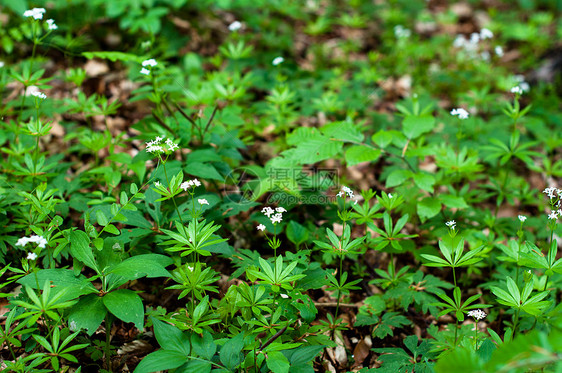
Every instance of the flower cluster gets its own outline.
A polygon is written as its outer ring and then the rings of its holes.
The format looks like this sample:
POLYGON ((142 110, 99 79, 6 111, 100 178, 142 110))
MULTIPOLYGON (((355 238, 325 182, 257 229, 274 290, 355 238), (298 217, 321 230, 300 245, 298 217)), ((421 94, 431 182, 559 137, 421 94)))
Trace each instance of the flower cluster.
MULTIPOLYGON (((191 188, 193 188, 201 186, 201 182, 197 179, 192 179, 194 180, 190 180, 183 182, 179 187, 185 191, 186 191, 191 188)), ((204 203, 200 201, 205 201, 207 205, 209 203, 205 200, 200 198, 199 203, 202 204, 204 203)))
POLYGON ((553 211, 548 215, 548 219, 555 220, 562 216, 562 210, 561 206, 562 202, 561 197, 562 199, 562 189, 558 189, 554 187, 546 187, 543 191, 549 198, 550 205, 553 211))
POLYGON ((157 65, 157 61, 154 59, 147 59, 142 62, 142 68, 140 71, 140 73, 145 75, 149 75, 152 67, 154 67, 157 65), (147 68, 147 67, 147 66, 151 68, 147 68))
POLYGON ((396 25, 394 28, 394 33, 395 37, 399 39, 402 38, 409 38, 411 35, 411 30, 402 26, 403 25, 396 25))
MULTIPOLYGON (((261 212, 270 219, 273 224, 280 223, 282 220, 282 213, 283 213, 287 211, 284 207, 279 207, 275 208, 275 210, 270 207, 264 207, 261 212)), ((261 224, 258 226, 258 230, 262 230, 266 228, 264 226, 263 229, 260 229, 262 225, 261 224)))
POLYGON ((21 246, 25 247, 28 243, 32 242, 37 244, 39 248, 45 248, 47 244, 47 240, 44 237, 36 235, 33 235, 29 237, 23 237, 21 238, 16 242, 16 246, 21 246))
POLYGON ((39 91, 33 91, 29 94, 40 99, 44 99, 43 100, 47 98, 46 94, 39 91))
POLYGON ((473 318, 478 321, 479 320, 483 319, 488 315, 482 310, 478 309, 476 310, 472 310, 467 313, 468 316, 473 318))
POLYGON ((525 77, 522 75, 516 75, 512 78, 515 80, 517 87, 519 87, 522 93, 525 93, 529 91, 530 89, 530 85, 525 81, 525 77))
POLYGON ((519 95, 523 94, 523 91, 521 87, 519 86, 515 86, 513 87, 512 87, 510 91, 515 94, 519 95))
POLYGON ((526 221, 527 217, 523 215, 518 215, 518 218, 522 223, 526 221))
POLYGON ((337 193, 338 198, 339 197, 343 197, 345 193, 350 199, 354 199, 355 197, 354 193, 350 188, 346 186, 342 186, 340 192, 337 193))
POLYGON ((161 143, 163 139, 164 141, 164 137, 158 136, 154 140, 147 142, 146 151, 153 154, 168 153, 172 152, 178 149, 178 145, 168 138, 163 145, 161 143))
POLYGON ((280 57, 276 57, 272 62, 272 65, 275 66, 279 65, 284 62, 284 58, 279 56, 280 57))
POLYGON ((37 20, 42 19, 43 19, 43 14, 47 11, 43 8, 34 8, 30 10, 26 10, 23 14, 23 16, 27 18, 32 17, 37 20))
POLYGON ((58 26, 56 25, 54 20, 53 19, 49 19, 45 22, 48 24, 48 29, 50 30, 54 30, 58 29, 58 26))
POLYGON ((37 258, 37 254, 33 253, 34 252, 29 252, 26 258, 26 259, 31 260, 36 260, 37 258))
MULTIPOLYGON (((478 56, 478 51, 480 42, 484 40, 493 38, 493 32, 486 28, 482 28, 479 33, 475 32, 473 33, 467 38, 463 35, 457 35, 456 39, 454 40, 453 45, 456 48, 463 49, 469 56, 473 58, 478 56)), ((490 59, 490 53, 486 50, 484 50, 479 53, 480 58, 486 61, 490 59)), ((496 46, 494 49, 495 54, 500 57, 504 54, 502 46, 496 46)))
POLYGON ((242 23, 238 21, 234 21, 228 26, 229 30, 233 32, 236 31, 240 30, 242 26, 242 23))
POLYGON ((456 222, 453 220, 449 221, 444 224, 451 229, 454 230, 456 226, 456 222))
POLYGON ((451 110, 450 114, 454 116, 458 116, 460 120, 461 119, 467 119, 469 116, 469 114, 465 109, 461 108, 456 108, 452 110, 451 110))
POLYGON ((205 199, 198 199, 198 203, 202 205, 209 205, 209 202, 205 199))

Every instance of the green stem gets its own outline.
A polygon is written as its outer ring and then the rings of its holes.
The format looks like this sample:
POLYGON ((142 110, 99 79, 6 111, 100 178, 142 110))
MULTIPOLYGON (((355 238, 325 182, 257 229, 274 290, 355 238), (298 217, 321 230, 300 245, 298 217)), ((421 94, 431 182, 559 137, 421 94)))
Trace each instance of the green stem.
POLYGON ((452 267, 453 272, 454 286, 457 287, 456 275, 455 268, 456 267, 452 267))
MULTIPOLYGON (((178 215, 179 219, 182 224, 182 226, 185 226, 184 222, 179 211, 177 204, 174 197, 170 198, 172 199, 175 209, 178 215)), ((168 188, 170 184, 166 169, 165 162, 163 162, 163 167, 168 188)))
POLYGON ((513 325, 513 338, 515 338, 515 336, 517 328, 518 323, 519 315, 520 310, 518 308, 514 316, 513 325))
POLYGON ((111 355, 110 357, 111 352, 110 345, 111 333, 111 329, 112 323, 111 316, 108 312, 105 317, 106 339, 104 347, 104 358, 106 365, 106 369, 110 372, 112 372, 111 359, 111 355))

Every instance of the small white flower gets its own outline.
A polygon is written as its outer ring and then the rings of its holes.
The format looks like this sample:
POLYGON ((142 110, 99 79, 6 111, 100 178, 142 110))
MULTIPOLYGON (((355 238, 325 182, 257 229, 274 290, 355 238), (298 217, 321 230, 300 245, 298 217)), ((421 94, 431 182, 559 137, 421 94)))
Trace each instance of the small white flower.
POLYGON ((238 21, 233 21, 228 27, 230 31, 235 32, 233 31, 237 31, 242 28, 242 23, 238 21))
POLYGON ((467 313, 468 316, 473 318, 478 321, 479 320, 483 319, 488 315, 482 310, 478 309, 476 310, 472 310, 467 313))
POLYGON ((398 25, 394 27, 394 33, 396 38, 407 38, 411 36, 411 30, 410 30, 406 28, 401 25, 398 25))
POLYGON ((388 198, 392 199, 393 197, 393 196, 390 192, 388 195, 388 198))
POLYGON ((284 208, 282 207, 278 207, 274 210, 276 210, 276 212, 281 213, 288 211, 284 208))
POLYGON ((36 260, 37 258, 37 254, 33 253, 34 252, 29 252, 27 256, 27 259, 30 260, 36 260))
POLYGON ((518 219, 522 222, 525 222, 527 218, 526 216, 522 215, 518 215, 518 219))
POLYGON ((503 48, 500 46, 496 46, 494 50, 496 55, 499 57, 503 57, 504 53, 503 48))
POLYGON ((193 179, 192 181, 193 185, 195 185, 197 187, 201 186, 201 184, 198 179, 193 179))
POLYGON ((23 13, 24 17, 32 17, 37 20, 37 19, 41 19, 43 18, 43 14, 47 11, 43 8, 34 8, 30 10, 27 10, 23 13))
POLYGON ((58 26, 56 25, 54 20, 53 19, 49 19, 45 22, 48 24, 48 29, 50 30, 54 30, 58 29, 58 26))
POLYGON ((260 224, 256 227, 258 229, 256 230, 263 231, 264 231, 266 227, 264 226, 266 225, 260 224))
POLYGON ((555 220, 558 218, 558 211, 553 211, 548 215, 548 219, 555 220))
POLYGON ((6 64, 2 61, 0 61, 0 68, 3 68, 5 65, 6 64))
POLYGON ((457 35, 453 43, 453 46, 456 48, 460 48, 465 47, 467 41, 465 37, 462 35, 457 35))
POLYGON ((511 93, 512 93, 516 94, 521 95, 523 92, 520 86, 516 86, 511 88, 511 93))
POLYGON ((150 74, 150 70, 147 69, 143 67, 140 71, 141 74, 149 76, 148 75, 150 74))
POLYGON ((547 194, 548 196, 551 200, 557 197, 556 196, 554 193, 555 193, 557 189, 553 187, 548 187, 550 188, 545 188, 543 191, 543 193, 547 194))
POLYGON ((23 237, 19 239, 16 243, 16 246, 26 246, 28 242, 32 242, 37 244, 39 248, 45 248, 48 242, 47 241, 44 237, 36 235, 33 235, 29 237, 23 237))
POLYGON ((519 86, 523 92, 528 92, 530 89, 530 87, 528 83, 524 81, 519 83, 519 86))
POLYGON ((152 153, 160 153, 164 151, 164 149, 159 145, 148 145, 146 149, 147 152, 152 153))
POLYGON ((198 199, 198 203, 202 205, 209 205, 208 201, 205 199, 198 199))
POLYGON ((480 35, 477 33, 472 33, 469 40, 471 44, 475 45, 479 43, 480 39, 480 35))
POLYGON ((35 91, 30 92, 30 96, 31 95, 38 98, 43 99, 43 100, 47 98, 46 94, 43 93, 37 90, 38 91, 33 90, 35 91))
POLYGON ((280 213, 276 213, 270 217, 270 219, 273 224, 280 223, 282 220, 282 214, 280 213))
POLYGON ((483 40, 487 39, 491 39, 493 36, 493 32, 486 28, 482 28, 484 29, 481 29, 479 37, 483 40))
POLYGON ((172 139, 167 139, 166 141, 166 145, 168 149, 168 151, 172 152, 178 149, 178 145, 171 140, 172 139))
POLYGON ((284 58, 279 56, 280 57, 277 57, 272 61, 272 65, 275 66, 276 66, 284 62, 284 58))
POLYGON ((445 223, 445 225, 451 229, 455 229, 456 223, 454 220, 452 220, 445 223))
POLYGON ((157 180, 154 184, 156 188, 157 186, 157 188, 161 186, 161 183, 158 181, 157 180))
POLYGON ((274 214, 275 211, 270 207, 264 207, 261 212, 266 216, 269 217, 273 214, 274 214))
POLYGON ((290 298, 289 297, 287 294, 280 294, 280 297, 286 299, 290 298))
POLYGON ((157 61, 154 59, 147 59, 142 62, 142 66, 144 67, 149 66, 153 67, 157 65, 157 61))
POLYGON ((77 330, 77 326, 76 321, 72 320, 73 321, 70 321, 69 325, 69 329, 72 333, 73 332, 77 330))
POLYGON ((450 114, 454 116, 458 116, 460 120, 461 119, 467 119, 469 116, 469 114, 465 109, 461 108, 456 108, 452 110, 451 110, 450 114))
POLYGON ((342 191, 338 192, 337 195, 338 197, 342 197, 344 194, 344 192, 342 191))

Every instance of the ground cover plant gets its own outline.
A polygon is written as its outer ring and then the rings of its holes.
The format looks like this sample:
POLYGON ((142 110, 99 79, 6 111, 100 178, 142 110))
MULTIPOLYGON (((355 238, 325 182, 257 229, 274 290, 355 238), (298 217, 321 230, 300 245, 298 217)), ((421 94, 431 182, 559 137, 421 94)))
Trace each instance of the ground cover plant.
POLYGON ((199 0, 48 1, 6 0, 0 4, 0 208, 0 306, 1 370, 17 372, 294 372, 551 372, 562 370, 562 256, 559 252, 562 214, 562 117, 560 113, 562 50, 556 40, 562 36, 561 1, 549 0, 487 1, 401 0, 385 1, 199 0))

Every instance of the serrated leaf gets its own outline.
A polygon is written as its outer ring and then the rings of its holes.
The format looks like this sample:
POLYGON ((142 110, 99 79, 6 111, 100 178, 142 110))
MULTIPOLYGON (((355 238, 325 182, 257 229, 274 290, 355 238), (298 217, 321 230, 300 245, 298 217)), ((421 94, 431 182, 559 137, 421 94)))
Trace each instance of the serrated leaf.
POLYGON ((405 117, 402 124, 403 128, 403 132, 405 136, 409 139, 414 139, 418 137, 422 134, 430 131, 434 128, 435 122, 435 118, 431 116, 414 116, 410 115, 405 117))
POLYGON ((394 187, 400 185, 406 181, 406 180, 412 176, 412 172, 409 170, 398 169, 391 172, 388 176, 386 180, 386 187, 389 188, 394 187))
POLYGON ((356 145, 349 147, 345 154, 346 162, 348 166, 352 166, 362 162, 371 162, 377 160, 381 154, 381 150, 361 145, 356 145))

